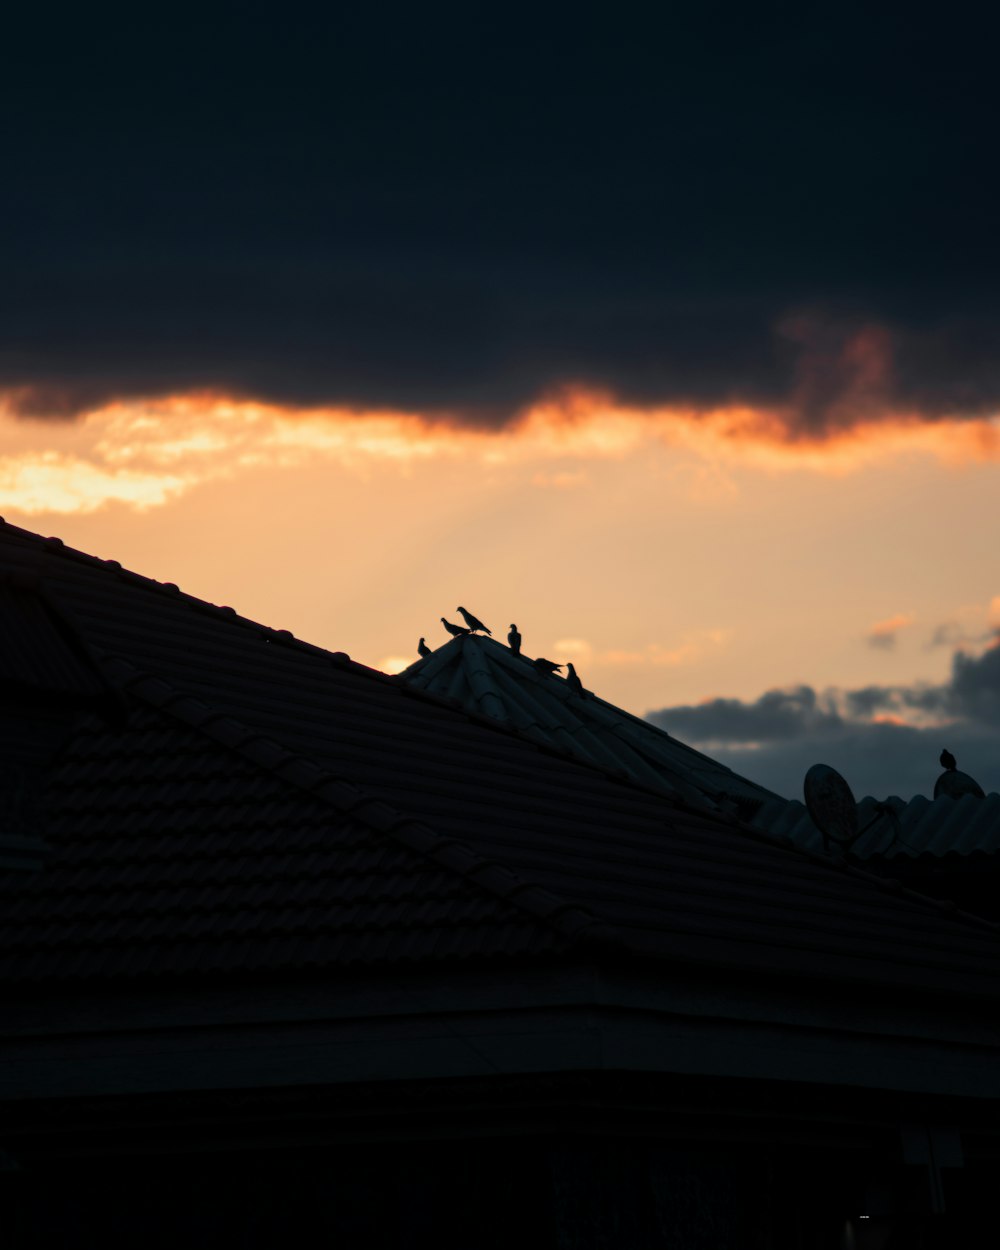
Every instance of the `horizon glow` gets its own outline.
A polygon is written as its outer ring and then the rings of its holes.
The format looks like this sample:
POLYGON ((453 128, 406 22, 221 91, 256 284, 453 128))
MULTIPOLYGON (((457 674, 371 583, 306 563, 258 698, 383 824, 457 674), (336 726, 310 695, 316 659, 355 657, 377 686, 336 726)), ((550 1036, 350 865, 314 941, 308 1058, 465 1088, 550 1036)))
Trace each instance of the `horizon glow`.
POLYGON ((789 436, 789 415, 738 407, 710 410, 630 407, 580 389, 546 399, 499 429, 471 427, 414 413, 298 410, 217 395, 187 395, 108 405, 69 422, 0 415, 0 505, 10 520, 151 575, 378 667, 402 668, 421 634, 440 645, 438 618, 465 601, 503 638, 510 620, 518 620, 529 653, 573 660, 597 693, 635 712, 718 696, 749 697, 772 685, 848 686, 867 681, 941 680, 951 652, 932 638, 976 639, 988 628, 999 587, 992 570, 991 502, 1000 484, 1000 427, 994 419, 928 421, 900 413, 818 437, 789 436))

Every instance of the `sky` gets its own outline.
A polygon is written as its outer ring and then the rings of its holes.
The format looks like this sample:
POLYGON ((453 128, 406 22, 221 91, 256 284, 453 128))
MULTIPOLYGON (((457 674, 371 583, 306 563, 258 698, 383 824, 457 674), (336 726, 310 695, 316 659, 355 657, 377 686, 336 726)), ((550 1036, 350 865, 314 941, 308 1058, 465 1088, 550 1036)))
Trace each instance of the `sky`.
POLYGON ((0 510, 9 519, 391 672, 413 659, 418 637, 440 646, 461 602, 502 637, 516 620, 529 653, 574 662, 588 687, 784 793, 798 797, 806 767, 821 760, 842 770, 857 794, 930 793, 945 745, 987 790, 1000 789, 1000 576, 996 564, 1000 486, 1000 284, 991 31, 971 8, 924 21, 911 10, 594 7, 477 10, 386 5, 350 11, 240 4, 17 13, 6 36, 17 51, 1 82, 5 193, 0 198, 0 510))

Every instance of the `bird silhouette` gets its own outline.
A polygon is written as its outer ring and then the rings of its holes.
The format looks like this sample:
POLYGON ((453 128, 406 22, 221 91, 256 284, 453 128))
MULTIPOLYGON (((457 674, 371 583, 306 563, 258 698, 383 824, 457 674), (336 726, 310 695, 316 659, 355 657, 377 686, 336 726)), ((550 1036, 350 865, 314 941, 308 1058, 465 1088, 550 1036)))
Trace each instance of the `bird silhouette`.
POLYGON ((581 680, 578 675, 572 662, 568 662, 566 667, 568 671, 565 680, 572 690, 578 695, 583 697, 585 691, 581 680))
POLYGON ((540 657, 532 661, 534 668, 541 674, 549 676, 564 666, 556 663, 544 658, 540 657))
POLYGON ((429 657, 432 653, 432 649, 426 644, 425 639, 421 637, 418 644, 418 654, 423 658, 429 657))
POLYGON ((510 648, 515 655, 520 655, 522 638, 521 634, 518 632, 516 624, 512 623, 507 637, 510 648))
POLYGON ((947 771, 954 771, 958 765, 956 759, 946 748, 942 750, 939 760, 942 767, 947 771))
POLYGON ((469 612, 463 607, 459 606, 456 610, 462 615, 470 632, 475 632, 480 631, 492 636, 491 630, 482 623, 479 619, 469 612))
POLYGON ((441 621, 445 629, 454 637, 460 637, 468 635, 471 631, 461 626, 454 625, 442 617, 441 621))

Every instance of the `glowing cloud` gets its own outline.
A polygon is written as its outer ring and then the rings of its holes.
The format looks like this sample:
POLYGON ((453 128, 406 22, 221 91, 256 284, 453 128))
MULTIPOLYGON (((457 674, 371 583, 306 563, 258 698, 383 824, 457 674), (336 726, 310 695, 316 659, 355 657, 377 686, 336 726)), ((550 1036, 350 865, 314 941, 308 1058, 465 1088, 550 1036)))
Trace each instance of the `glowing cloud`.
POLYGON ((183 477, 168 474, 107 468, 78 457, 45 451, 35 455, 25 454, 12 457, 0 457, 0 506, 14 508, 28 515, 47 513, 85 513, 94 511, 110 502, 124 503, 140 511, 162 505, 186 488, 183 477))
MULTIPOLYGON (((687 474, 690 496, 705 499, 734 490, 728 475, 738 468, 770 473, 806 472, 842 476, 873 464, 922 455, 951 465, 1000 459, 1000 425, 994 418, 929 422, 897 415, 816 437, 789 437, 787 414, 737 407, 708 410, 633 408, 593 391, 569 390, 540 402, 502 429, 470 428, 409 413, 318 409, 298 411, 215 395, 184 395, 161 400, 107 405, 74 422, 31 421, 13 416, 10 404, 0 409, 5 454, 0 455, 0 502, 25 513, 91 511, 113 501, 141 509, 159 506, 189 489, 263 465, 283 470, 322 460, 364 477, 382 466, 409 475, 421 463, 446 460, 480 465, 484 470, 528 470, 526 480, 543 490, 565 491, 588 484, 586 463, 668 453, 674 458, 669 472, 687 474)), ((861 345, 859 368, 876 368, 867 359, 861 345)))

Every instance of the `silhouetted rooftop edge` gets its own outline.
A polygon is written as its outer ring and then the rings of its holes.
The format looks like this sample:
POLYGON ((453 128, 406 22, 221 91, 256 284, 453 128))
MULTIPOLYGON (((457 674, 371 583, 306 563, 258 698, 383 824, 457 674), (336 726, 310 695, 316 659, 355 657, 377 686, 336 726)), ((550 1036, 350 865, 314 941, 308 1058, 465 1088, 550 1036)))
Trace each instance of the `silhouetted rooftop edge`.
MULTIPOLYGON (((24 979, 159 975, 380 962, 561 957, 584 946, 638 958, 748 972, 907 985, 946 994, 994 994, 1000 973, 996 939, 984 926, 915 900, 861 873, 786 847, 761 830, 670 796, 663 788, 613 777, 545 742, 533 743, 486 715, 452 709, 403 681, 350 662, 11 527, 0 528, 0 566, 31 571, 42 561, 91 645, 126 687, 134 708, 128 727, 88 722, 55 778, 51 860, 29 880, 0 879, 0 976, 24 979)), ((468 638, 461 645, 479 651, 499 644, 468 638)), ((605 705, 615 726, 625 715, 605 705)))
POLYGON ((557 747, 600 767, 625 774, 636 781, 662 789, 695 804, 717 811, 721 807, 748 815, 759 805, 780 797, 671 736, 666 731, 610 703, 591 690, 582 695, 570 681, 539 671, 530 657, 515 652, 492 639, 474 636, 454 638, 398 675, 411 686, 445 697, 505 724, 531 740, 557 747))

